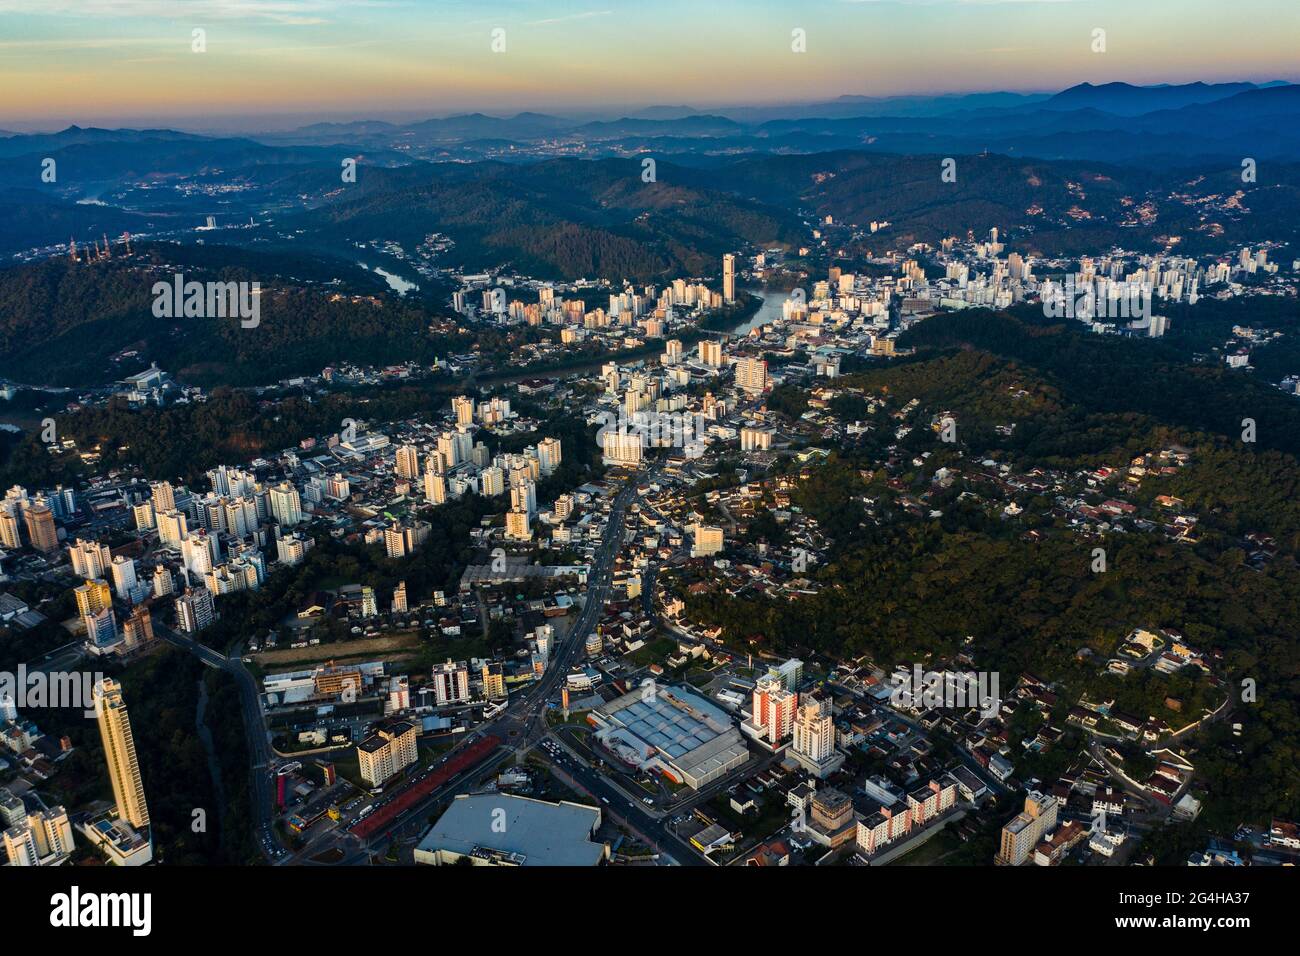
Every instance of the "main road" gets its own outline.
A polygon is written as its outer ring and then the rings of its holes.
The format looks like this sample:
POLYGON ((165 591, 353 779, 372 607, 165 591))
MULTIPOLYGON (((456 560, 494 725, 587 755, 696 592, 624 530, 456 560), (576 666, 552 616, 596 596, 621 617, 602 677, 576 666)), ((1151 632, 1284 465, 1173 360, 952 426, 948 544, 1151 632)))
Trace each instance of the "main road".
MULTIPOLYGON (((628 507, 636 493, 638 474, 628 478, 611 503, 604 539, 594 555, 588 575, 584 602, 573 624, 564 636, 557 641, 542 677, 526 689, 512 696, 505 711, 474 729, 456 749, 490 734, 498 735, 503 741, 501 751, 480 767, 488 766, 513 752, 523 752, 548 732, 545 717, 548 703, 557 692, 565 676, 583 652, 587 636, 598 622, 612 586, 613 568, 621 547, 628 507)), ((464 784, 464 775, 434 791, 391 823, 370 836, 367 843, 376 846, 395 837, 405 837, 426 826, 429 812, 464 784)), ((440 763, 451 753, 442 756, 440 763)))
POLYGON ((270 860, 281 858, 285 853, 274 827, 271 751, 255 678, 244 666, 240 658, 231 658, 186 636, 177 633, 155 621, 153 625, 155 635, 189 652, 206 665, 224 672, 234 680, 238 691, 249 752, 252 792, 250 801, 254 818, 255 835, 259 851, 270 860))
MULTIPOLYGON (((479 767, 492 766, 513 752, 525 751, 548 733, 545 714, 562 681, 584 651, 587 636, 598 622, 612 587, 613 569, 622 545, 628 508, 636 493, 640 473, 629 476, 611 502, 604 538, 592 559, 583 606, 572 626, 556 644, 543 676, 527 689, 513 696, 504 712, 466 735, 465 744, 494 733, 503 739, 502 750, 479 767)), ((272 755, 255 679, 241 662, 155 622, 155 634, 198 657, 205 664, 233 677, 239 692, 250 756, 255 830, 259 849, 269 860, 286 862, 287 855, 274 828, 272 755)), ((465 775, 452 780, 364 841, 371 847, 393 838, 407 836, 424 827, 429 812, 464 784, 465 775)), ((651 815, 634 805, 617 814, 655 841, 672 849, 682 862, 699 862, 689 847, 651 815)), ((570 768, 585 790, 626 803, 626 798, 591 770, 570 768)), ((347 862, 359 861, 364 856, 352 845, 347 862)), ((341 849, 356 839, 340 836, 341 849)))

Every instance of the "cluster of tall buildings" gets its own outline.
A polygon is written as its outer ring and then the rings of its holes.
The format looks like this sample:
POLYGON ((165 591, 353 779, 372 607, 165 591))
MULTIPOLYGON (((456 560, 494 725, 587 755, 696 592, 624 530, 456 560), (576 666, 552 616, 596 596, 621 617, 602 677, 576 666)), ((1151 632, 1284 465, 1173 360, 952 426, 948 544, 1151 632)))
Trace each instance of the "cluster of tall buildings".
POLYGON ((508 298, 504 290, 481 289, 476 301, 472 290, 461 290, 453 294, 453 308, 460 313, 507 325, 550 325, 589 331, 640 327, 647 338, 659 337, 673 321, 690 313, 713 310, 735 301, 735 256, 729 256, 733 266, 729 277, 724 273, 724 293, 715 292, 702 283, 692 283, 680 277, 662 288, 652 285, 635 288, 629 286, 608 295, 607 306, 590 307, 584 298, 564 298, 553 286, 542 286, 537 290, 538 300, 535 304, 508 298))
MULTIPOLYGON (((120 865, 138 865, 151 859, 150 818, 132 728, 120 685, 112 679, 103 678, 93 688, 94 708, 113 799, 113 809, 109 815, 90 819, 78 825, 89 840, 104 851, 111 861, 120 865)), ((6 789, 0 789, 0 837, 10 866, 37 866, 56 865, 68 859, 75 849, 73 826, 65 807, 57 806, 30 810, 25 802, 6 789)))
MULTIPOLYGON (((518 540, 528 540, 530 523, 538 514, 536 487, 538 481, 553 474, 562 462, 562 442, 550 436, 518 453, 502 453, 492 456, 484 442, 474 440, 474 421, 490 422, 510 415, 509 403, 496 399, 476 405, 468 396, 461 396, 453 400, 453 412, 457 420, 455 426, 441 432, 430 447, 423 450, 412 444, 400 445, 396 451, 395 469, 401 479, 421 481, 425 500, 436 507, 472 491, 490 498, 510 493, 511 505, 507 521, 508 536, 518 540)), ((390 556, 397 556, 390 547, 390 556)))
MULTIPOLYGON (((132 505, 137 530, 157 532, 160 548, 178 554, 180 584, 165 561, 157 561, 149 578, 137 577, 137 590, 143 594, 151 590, 153 598, 163 598, 179 593, 202 606, 219 596, 245 590, 257 590, 265 581, 268 571, 263 549, 273 544, 284 529, 290 529, 302 521, 301 498, 291 482, 269 486, 248 472, 221 465, 206 473, 212 488, 206 495, 196 495, 167 481, 151 482, 149 498, 132 505)), ((211 623, 211 615, 200 613, 187 616, 189 624, 201 619, 211 623)))
POLYGON ((84 582, 73 589, 78 614, 85 628, 87 649, 93 654, 126 653, 153 639, 152 617, 147 602, 153 590, 149 584, 138 579, 134 559, 121 555, 113 556, 109 548, 101 543, 78 538, 68 549, 72 571, 84 582), (119 623, 114 600, 127 609, 125 620, 119 623))
POLYGON ((62 806, 29 811, 22 801, 6 790, 0 790, 0 821, 5 825, 0 837, 10 866, 23 867, 56 865, 66 860, 74 850, 73 829, 66 809, 62 806))
POLYGON ((431 533, 431 525, 428 521, 416 520, 417 521, 396 522, 384 530, 383 535, 386 555, 391 558, 401 558, 410 555, 426 543, 431 533))
POLYGON ((800 695, 799 688, 803 674, 803 663, 797 659, 792 659, 772 668, 757 680, 751 694, 751 711, 740 727, 744 733, 768 749, 777 750, 788 747, 789 754, 814 776, 825 777, 843 765, 844 756, 836 748, 836 733, 831 702, 815 694, 800 695))
MULTIPOLYGON (((602 367, 601 378, 606 390, 597 403, 603 407, 597 416, 602 422, 598 438, 606 464, 636 468, 651 449, 674 449, 688 458, 703 457, 710 437, 726 437, 727 432, 719 423, 735 405, 727 399, 716 395, 710 386, 702 396, 692 394, 688 387, 714 381, 729 362, 720 340, 706 339, 699 343, 696 360, 686 361, 679 342, 672 339, 658 369, 625 368, 613 361, 602 367)), ((741 358, 736 362, 738 379, 752 397, 769 387, 765 361, 741 358)))
POLYGON ((48 555, 57 551, 59 547, 58 528, 55 522, 57 509, 67 506, 67 499, 61 494, 57 493, 52 497, 41 494, 30 496, 25 488, 14 485, 0 502, 0 549, 16 550, 28 545, 34 550, 48 555))

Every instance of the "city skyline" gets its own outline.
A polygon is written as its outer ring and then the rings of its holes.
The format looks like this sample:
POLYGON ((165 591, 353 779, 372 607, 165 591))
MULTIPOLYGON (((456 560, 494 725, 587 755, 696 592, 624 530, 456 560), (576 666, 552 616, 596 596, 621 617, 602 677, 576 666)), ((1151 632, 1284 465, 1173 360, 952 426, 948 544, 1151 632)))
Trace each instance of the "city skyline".
POLYGON ((1297 0, 786 0, 0 0, 0 865, 16 879, 15 924, 104 929, 187 938, 214 919, 241 940, 387 941, 361 880, 396 914, 453 880, 452 902, 482 899, 495 926, 544 897, 544 928, 679 926, 609 899, 653 902, 646 880, 701 881, 690 902, 735 943, 771 916, 704 909, 745 868, 817 870, 839 886, 890 916, 988 924, 988 899, 1035 881, 1066 902, 1016 915, 1020 933, 1147 928, 1240 930, 1283 911, 1267 872, 1300 864, 1300 641, 1300 85, 1297 0), (528 894, 528 870, 596 871, 604 894, 528 894), (467 868, 508 868, 522 894, 480 892, 467 868))
POLYGON ((649 106, 687 104, 696 109, 825 101, 844 95, 877 97, 994 91, 1053 92, 1083 82, 1165 83, 1287 80, 1297 78, 1288 39, 1300 25, 1300 10, 1279 0, 1263 0, 1230 8, 1204 0, 1183 4, 1153 3, 1136 10, 1114 0, 935 0, 928 2, 821 0, 798 8, 782 2, 722 3, 703 16, 678 0, 650 8, 620 0, 561 2, 512 0, 487 6, 455 0, 424 6, 401 0, 136 0, 0 1, 5 37, 0 43, 0 129, 24 129, 151 122, 193 127, 272 128, 320 119, 423 117, 474 111, 614 114, 649 106), (1094 52, 1097 29, 1106 30, 1104 53, 1094 52), (1277 27, 1262 35, 1255 28, 1262 18, 1277 27), (202 30, 202 52, 194 52, 194 30, 202 30))

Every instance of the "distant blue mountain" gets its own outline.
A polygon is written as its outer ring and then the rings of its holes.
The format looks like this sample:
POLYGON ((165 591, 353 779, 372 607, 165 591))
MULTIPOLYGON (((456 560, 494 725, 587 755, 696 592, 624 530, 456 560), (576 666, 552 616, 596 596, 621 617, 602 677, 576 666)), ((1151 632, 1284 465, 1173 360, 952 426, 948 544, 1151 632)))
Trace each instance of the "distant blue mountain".
POLYGON ((1098 85, 1082 83, 1054 95, 1040 105, 1042 109, 1057 110, 1093 109, 1121 116, 1135 116, 1160 110, 1173 109, 1220 100, 1257 89, 1257 85, 1246 82, 1210 84, 1199 82, 1180 85, 1135 86, 1127 83, 1116 82, 1098 85))

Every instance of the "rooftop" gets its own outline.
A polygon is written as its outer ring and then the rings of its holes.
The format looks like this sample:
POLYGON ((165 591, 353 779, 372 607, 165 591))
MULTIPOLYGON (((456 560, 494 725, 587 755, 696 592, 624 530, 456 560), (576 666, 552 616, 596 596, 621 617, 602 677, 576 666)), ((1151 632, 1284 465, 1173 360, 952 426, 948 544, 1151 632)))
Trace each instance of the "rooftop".
POLYGON ((443 850, 465 855, 504 856, 521 866, 595 866, 604 858, 606 849, 603 844, 592 842, 591 837, 600 821, 599 809, 568 802, 554 803, 499 793, 459 796, 422 839, 416 849, 431 853, 443 850))

